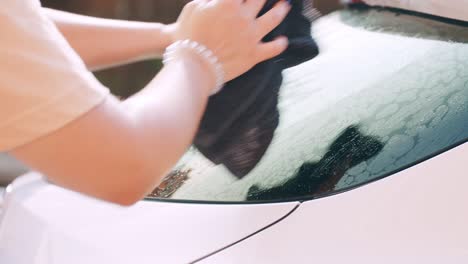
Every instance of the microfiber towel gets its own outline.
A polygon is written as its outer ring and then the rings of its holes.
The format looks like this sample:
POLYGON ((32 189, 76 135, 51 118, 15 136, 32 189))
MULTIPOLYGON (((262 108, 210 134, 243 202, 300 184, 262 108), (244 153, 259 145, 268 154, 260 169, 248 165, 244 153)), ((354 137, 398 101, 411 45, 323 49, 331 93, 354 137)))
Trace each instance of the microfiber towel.
MULTIPOLYGON (((195 147, 206 157, 216 164, 223 164, 234 176, 241 178, 247 175, 258 164, 270 145, 279 122, 279 112, 277 107, 279 91, 282 83, 282 71, 287 68, 292 67, 309 60, 318 55, 318 48, 311 36, 311 21, 304 14, 304 0, 289 0, 292 7, 290 12, 283 22, 274 30, 265 37, 263 41, 270 41, 281 35, 287 36, 289 40, 289 45, 286 51, 277 57, 261 63, 239 77, 227 83, 221 92, 210 98, 194 142, 195 147)), ((259 15, 259 16, 271 9, 279 0, 268 0, 259 15)))

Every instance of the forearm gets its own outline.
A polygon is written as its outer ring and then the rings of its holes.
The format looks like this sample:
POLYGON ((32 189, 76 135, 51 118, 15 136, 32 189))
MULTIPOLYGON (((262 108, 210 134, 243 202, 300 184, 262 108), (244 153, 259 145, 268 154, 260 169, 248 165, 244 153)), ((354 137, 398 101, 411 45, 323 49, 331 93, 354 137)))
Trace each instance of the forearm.
POLYGON ((70 44, 77 52, 85 62, 88 67, 93 70, 124 64, 136 61, 160 56, 166 47, 172 42, 171 38, 170 27, 159 23, 134 22, 128 21, 97 18, 93 17, 78 15, 60 11, 44 8, 47 15, 54 22, 70 44))
POLYGON ((88 113, 55 132, 16 149, 11 153, 31 167, 47 176, 52 182, 70 189, 106 200, 122 204, 132 204, 152 190, 175 164, 191 144, 206 104, 210 87, 214 86, 214 79, 205 68, 201 60, 194 57, 188 57, 173 62, 163 68, 155 79, 142 91, 122 102, 110 97, 105 102, 88 113))
POLYGON ((209 88, 214 86, 214 79, 199 58, 189 56, 182 60, 175 61, 163 68, 153 81, 141 92, 123 102, 123 106, 135 123, 135 129, 139 134, 139 138, 145 145, 143 150, 147 151, 146 155, 155 166, 155 170, 162 169, 167 172, 168 169, 172 168, 192 143, 208 100, 209 88))
MULTIPOLYGON (((208 63, 189 49, 186 54, 177 52, 170 62, 144 90, 123 102, 113 98, 108 98, 98 106, 61 128, 13 150, 12 154, 56 183, 74 190, 107 200, 123 204, 132 204, 153 188, 176 162, 190 145, 196 132, 211 89, 215 86, 216 80, 214 72, 208 63)), ((225 80, 229 80, 243 73, 261 61, 273 58, 285 50, 288 42, 281 39, 265 43, 260 41, 265 35, 278 25, 291 7, 285 0, 257 19, 257 15, 264 3, 256 0, 240 1, 224 1, 193 1, 186 5, 177 22, 176 39, 191 39, 203 44, 214 51, 224 71, 225 80)), ((89 21, 89 26, 82 20, 79 22, 58 23, 64 32, 75 31, 79 33, 66 33, 70 39, 72 35, 77 40, 70 40, 77 50, 84 49, 81 54, 95 65, 101 66, 157 52, 144 46, 128 49, 124 46, 142 45, 147 36, 136 37, 130 34, 140 31, 129 30, 129 24, 123 23, 121 27, 110 21, 110 26, 105 25, 108 21, 102 20, 104 25, 96 26, 95 20, 89 21), (118 40, 132 39, 132 42, 121 47, 118 40), (139 50, 120 57, 118 51, 139 50), (89 36, 91 31, 95 38, 89 36), (90 45, 94 50, 88 51, 90 45)))

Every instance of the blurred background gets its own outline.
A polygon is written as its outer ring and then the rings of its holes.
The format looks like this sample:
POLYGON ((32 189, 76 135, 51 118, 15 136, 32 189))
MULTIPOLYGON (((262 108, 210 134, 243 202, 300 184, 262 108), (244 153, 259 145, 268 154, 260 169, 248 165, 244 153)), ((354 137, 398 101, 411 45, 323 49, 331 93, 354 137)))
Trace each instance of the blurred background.
MULTIPOLYGON (((165 23, 169 23, 175 21, 179 12, 182 8, 187 0, 41 0, 43 6, 81 14, 107 18, 112 18, 128 20, 147 21, 153 21, 165 23)), ((121 97, 127 97, 142 88, 152 79, 159 69, 160 65, 159 61, 146 61, 99 72, 95 73, 98 79, 111 89, 113 93, 121 97)))
MULTIPOLYGON (((181 9, 190 0, 88 0, 41 0, 42 4, 48 7, 88 15, 100 17, 144 21, 152 21, 166 23, 170 23, 175 21, 181 9)), ((100 81, 104 83, 115 94, 122 97, 127 97, 145 86, 157 72, 161 66, 158 60, 153 61, 141 62, 116 68, 114 69, 97 72, 96 75, 100 81)), ((314 3, 317 8, 324 13, 330 12, 339 7, 339 0, 315 0, 314 3)))

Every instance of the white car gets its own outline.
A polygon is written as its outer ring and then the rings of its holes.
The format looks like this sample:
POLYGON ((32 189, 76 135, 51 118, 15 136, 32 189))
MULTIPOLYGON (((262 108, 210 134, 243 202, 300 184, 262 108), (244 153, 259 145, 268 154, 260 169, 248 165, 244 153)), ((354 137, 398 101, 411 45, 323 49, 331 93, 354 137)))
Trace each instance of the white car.
POLYGON ((238 180, 221 166, 215 166, 193 149, 182 159, 174 174, 150 197, 129 208, 120 207, 77 194, 48 183, 40 175, 33 173, 19 178, 7 188, 0 225, 0 263, 30 264, 73 263, 358 263, 468 263, 468 124, 468 23, 395 10, 364 8, 353 8, 338 11, 319 19, 313 26, 313 35, 320 47, 320 55, 312 60, 285 71, 279 106, 281 119, 272 144, 259 165, 245 178, 238 180))

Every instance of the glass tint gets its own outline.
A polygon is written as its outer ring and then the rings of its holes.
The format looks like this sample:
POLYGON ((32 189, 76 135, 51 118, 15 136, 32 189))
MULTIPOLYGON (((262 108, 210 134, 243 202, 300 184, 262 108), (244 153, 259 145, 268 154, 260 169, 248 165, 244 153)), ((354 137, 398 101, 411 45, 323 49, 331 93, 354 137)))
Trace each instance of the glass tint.
POLYGON ((321 54, 315 59, 283 72, 284 80, 279 97, 280 123, 270 147, 258 166, 246 177, 239 180, 222 167, 213 165, 193 148, 188 151, 174 171, 152 195, 150 199, 169 199, 216 202, 265 202, 308 199, 357 186, 389 175, 464 142, 468 139, 468 28, 466 24, 443 21, 407 14, 398 14, 394 11, 369 9, 352 10, 339 11, 321 18, 313 26, 313 35, 321 48, 321 54))

